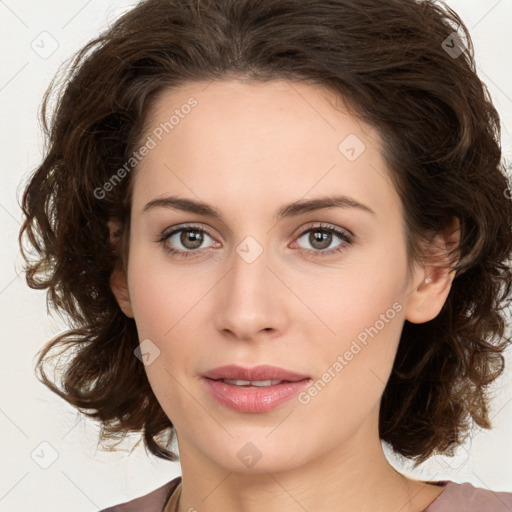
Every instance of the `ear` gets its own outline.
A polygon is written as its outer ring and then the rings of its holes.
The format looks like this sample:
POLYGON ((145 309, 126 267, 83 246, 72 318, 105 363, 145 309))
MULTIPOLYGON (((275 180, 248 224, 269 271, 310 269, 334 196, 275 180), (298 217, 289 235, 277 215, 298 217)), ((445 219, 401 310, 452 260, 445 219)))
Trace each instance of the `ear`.
MULTIPOLYGON (((112 291, 115 296, 120 308, 127 317, 134 318, 129 293, 126 272, 123 270, 116 267, 111 275, 110 282, 110 286, 112 291)), ((120 223, 113 219, 108 221, 108 225, 110 234, 110 243, 113 247, 117 247, 119 243, 120 231, 120 223)))
POLYGON ((425 262, 415 271, 411 290, 408 295, 408 299, 405 309, 405 317, 409 322, 419 324, 432 320, 439 314, 448 296, 456 271, 451 272, 446 268, 449 264, 448 251, 453 249, 454 245, 459 246, 460 240, 460 223, 458 218, 454 217, 449 225, 439 233, 427 248, 425 262))

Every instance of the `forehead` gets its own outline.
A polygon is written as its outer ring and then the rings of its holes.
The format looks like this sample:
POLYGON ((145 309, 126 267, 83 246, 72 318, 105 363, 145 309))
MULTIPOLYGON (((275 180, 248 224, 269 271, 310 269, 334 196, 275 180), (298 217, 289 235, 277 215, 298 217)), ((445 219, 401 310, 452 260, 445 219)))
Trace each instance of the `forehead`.
POLYGON ((393 194, 393 190, 382 190, 390 185, 377 131, 347 112, 342 99, 324 87, 287 81, 249 82, 234 81, 193 82, 162 93, 148 113, 142 140, 154 139, 154 146, 137 167, 134 201, 148 200, 172 191, 205 199, 209 196, 229 200, 243 195, 247 201, 255 200, 260 204, 279 190, 285 193, 283 200, 318 194, 336 190, 370 201, 379 201, 371 195, 393 194))
POLYGON ((209 82, 191 82, 161 93, 147 114, 146 125, 146 132, 162 127, 166 135, 172 132, 175 141, 182 135, 184 139, 189 133, 186 120, 191 117, 197 121, 194 125, 195 137, 201 137, 206 130, 209 140, 217 142, 236 137, 238 142, 247 142, 240 150, 247 151, 252 147, 257 147, 260 141, 268 144, 273 141, 280 146, 296 141, 296 136, 303 135, 314 138, 317 131, 324 135, 329 132, 334 143, 344 130, 361 133, 374 144, 379 144, 379 138, 375 130, 355 117, 349 114, 343 98, 323 86, 282 80, 259 81, 221 80, 209 82))

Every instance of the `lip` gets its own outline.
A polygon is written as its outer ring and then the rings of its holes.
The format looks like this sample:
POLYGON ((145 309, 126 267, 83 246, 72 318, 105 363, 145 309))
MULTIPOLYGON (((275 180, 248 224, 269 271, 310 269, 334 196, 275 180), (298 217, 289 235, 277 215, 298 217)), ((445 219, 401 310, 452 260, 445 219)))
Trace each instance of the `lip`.
POLYGON ((250 368, 234 365, 226 365, 215 368, 204 373, 202 376, 213 380, 224 379, 236 379, 253 381, 266 380, 284 380, 294 382, 310 378, 309 376, 296 373, 279 367, 268 365, 261 365, 250 368))
POLYGON ((250 413, 261 413, 269 411, 278 407, 292 398, 309 385, 313 381, 310 377, 277 367, 268 365, 264 365, 248 368, 232 365, 228 365, 213 369, 203 374, 201 380, 207 391, 220 404, 234 411, 250 413), (258 380, 281 380, 286 381, 279 384, 265 387, 247 386, 240 386, 224 383, 221 379, 236 379, 253 381, 258 380))

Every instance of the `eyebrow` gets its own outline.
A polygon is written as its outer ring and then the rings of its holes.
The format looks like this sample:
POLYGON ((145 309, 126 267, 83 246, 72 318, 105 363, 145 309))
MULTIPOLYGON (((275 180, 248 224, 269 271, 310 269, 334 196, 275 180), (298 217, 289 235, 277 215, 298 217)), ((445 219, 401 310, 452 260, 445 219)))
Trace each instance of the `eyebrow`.
MULTIPOLYGON (((354 208, 371 214, 376 215, 372 209, 365 205, 345 195, 337 195, 303 200, 299 200, 285 205, 280 208, 277 214, 277 219, 281 220, 285 218, 298 216, 302 214, 323 209, 334 208, 354 208)), ((222 213, 212 206, 200 201, 174 196, 157 198, 150 201, 146 204, 141 212, 141 215, 151 210, 158 208, 175 209, 210 217, 217 219, 222 220, 222 213)))

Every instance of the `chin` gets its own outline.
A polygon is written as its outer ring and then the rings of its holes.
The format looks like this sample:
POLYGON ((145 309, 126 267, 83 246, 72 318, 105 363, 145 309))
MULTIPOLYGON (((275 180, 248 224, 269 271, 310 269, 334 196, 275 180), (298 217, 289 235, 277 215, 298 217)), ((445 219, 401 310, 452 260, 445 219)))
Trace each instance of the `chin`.
POLYGON ((283 443, 283 437, 272 440, 264 438, 273 430, 268 428, 262 436, 253 435, 237 436, 231 438, 227 435, 224 443, 213 443, 207 447, 211 453, 204 451, 203 453, 218 465, 229 471, 245 474, 260 474, 287 471, 301 464, 297 459, 297 448, 292 445, 288 446, 283 443), (212 446, 216 447, 212 453, 212 446))
POLYGON ((265 475, 268 473, 277 473, 294 469, 294 467, 288 462, 284 460, 284 454, 274 454, 268 455, 262 454, 261 459, 257 460, 251 467, 247 462, 239 460, 236 456, 233 458, 231 457, 227 459, 225 457, 215 461, 220 466, 231 472, 250 475, 265 475))

